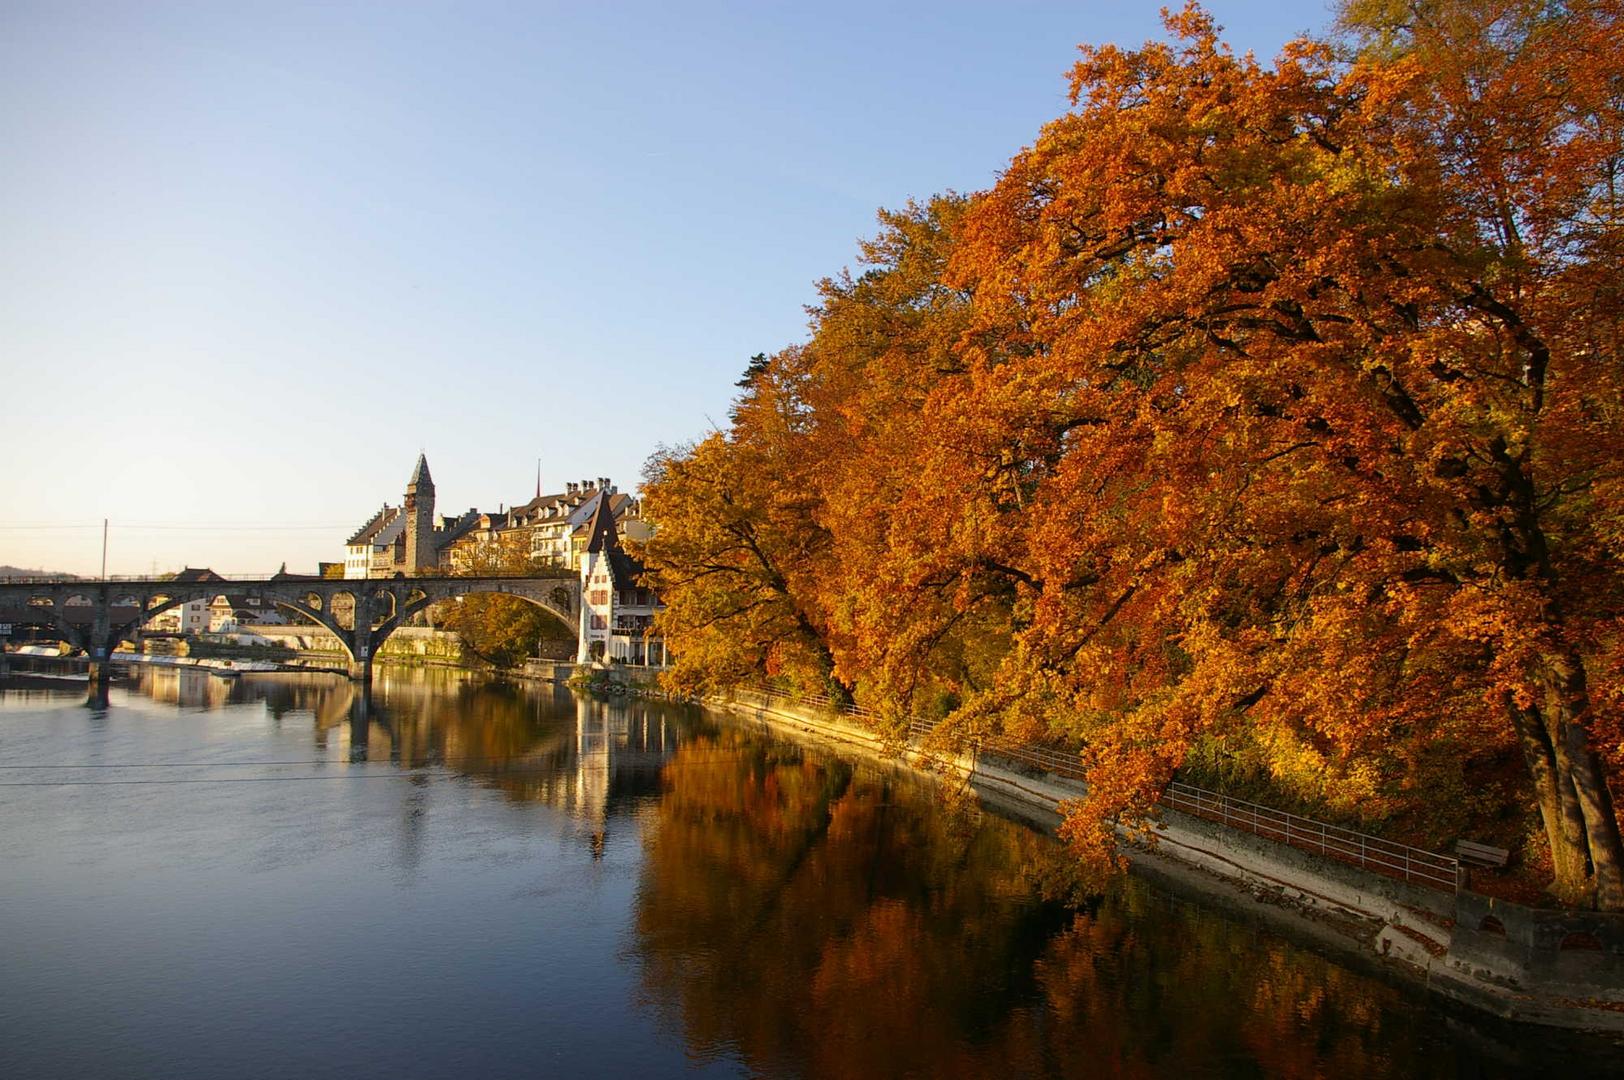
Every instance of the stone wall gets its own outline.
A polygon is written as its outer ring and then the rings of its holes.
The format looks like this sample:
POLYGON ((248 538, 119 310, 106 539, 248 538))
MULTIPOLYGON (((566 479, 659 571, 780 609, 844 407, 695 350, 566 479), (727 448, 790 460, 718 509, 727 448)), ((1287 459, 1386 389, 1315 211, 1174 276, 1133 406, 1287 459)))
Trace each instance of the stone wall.
POLYGON ((1456 975, 1482 981, 1500 982, 1513 989, 1539 988, 1544 992, 1573 997, 1624 1002, 1624 914, 1538 909, 1462 890, 1457 897, 1453 938, 1446 960, 1456 975))
MULTIPOLYGON (((458 664, 464 659, 460 641, 454 633, 423 627, 404 626, 395 630, 385 641, 376 658, 381 661, 458 664)), ((301 652, 343 657, 348 655, 339 640, 323 628, 309 624, 300 625, 253 627, 254 634, 282 643, 301 652)))

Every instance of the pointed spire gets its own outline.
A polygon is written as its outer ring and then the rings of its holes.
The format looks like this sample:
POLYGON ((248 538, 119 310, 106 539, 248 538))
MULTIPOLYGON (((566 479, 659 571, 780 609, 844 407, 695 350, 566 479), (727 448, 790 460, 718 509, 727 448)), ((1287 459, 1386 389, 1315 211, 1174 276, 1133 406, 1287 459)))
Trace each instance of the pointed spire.
POLYGON ((598 503, 589 526, 588 553, 606 552, 617 546, 617 536, 614 515, 610 505, 610 497, 604 492, 599 494, 598 503))
POLYGON ((421 451, 408 484, 408 488, 432 488, 433 484, 426 460, 426 454, 421 451))

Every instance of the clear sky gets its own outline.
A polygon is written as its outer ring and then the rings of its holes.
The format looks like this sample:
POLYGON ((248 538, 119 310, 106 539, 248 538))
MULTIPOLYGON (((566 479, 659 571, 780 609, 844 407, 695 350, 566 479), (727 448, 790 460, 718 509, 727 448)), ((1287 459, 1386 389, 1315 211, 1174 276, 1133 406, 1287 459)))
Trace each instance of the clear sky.
MULTIPOLYGON (((816 280, 849 265, 878 208, 948 189, 979 190, 1065 106, 1065 76, 1080 41, 1134 43, 1162 33, 1154 3, 686 3, 198 4, 0 2, 0 563, 94 574, 100 562, 101 518, 111 518, 110 573, 209 565, 224 572, 260 572, 341 558, 343 537, 385 500, 397 502, 419 449, 427 451, 443 513, 530 498, 540 457, 544 488, 603 475, 630 491, 655 445, 688 441, 722 418, 747 357, 803 339, 816 280)), ((1210 0, 1233 45, 1271 58, 1286 39, 1329 22, 1323 6, 1210 0)))

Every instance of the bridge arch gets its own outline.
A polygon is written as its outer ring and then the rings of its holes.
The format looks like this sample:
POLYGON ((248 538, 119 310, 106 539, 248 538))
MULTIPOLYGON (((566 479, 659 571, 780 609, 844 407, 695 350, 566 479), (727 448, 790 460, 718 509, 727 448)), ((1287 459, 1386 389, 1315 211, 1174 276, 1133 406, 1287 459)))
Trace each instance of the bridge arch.
MULTIPOLYGON (((483 595, 494 596, 506 596, 523 601, 549 614, 572 633, 579 633, 574 614, 569 612, 568 591, 563 589, 565 603, 559 604, 559 597, 530 595, 530 590, 484 587, 465 589, 428 590, 414 589, 403 605, 397 604, 395 612, 379 623, 373 630, 372 646, 374 654, 392 633, 412 617, 433 604, 445 601, 483 595)), ((560 591, 555 589, 548 593, 560 591)))
POLYGON ((272 599, 271 603, 278 608, 292 613, 328 631, 340 644, 352 661, 357 660, 351 631, 344 630, 331 615, 331 604, 327 603, 318 609, 310 607, 296 599, 290 600, 272 599))

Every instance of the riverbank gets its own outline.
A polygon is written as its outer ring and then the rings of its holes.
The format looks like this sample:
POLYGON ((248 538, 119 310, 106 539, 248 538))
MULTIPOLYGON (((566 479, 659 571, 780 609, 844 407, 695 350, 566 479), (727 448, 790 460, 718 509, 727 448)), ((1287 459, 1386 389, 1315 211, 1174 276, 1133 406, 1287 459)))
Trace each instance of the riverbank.
MULTIPOLYGON (((1624 1037, 1624 916, 1535 909, 1458 889, 1452 892, 1399 881, 1185 813, 1165 808, 1152 838, 1129 837, 1131 870, 1166 886, 1192 892, 1291 936, 1334 950, 1364 966, 1423 987, 1449 1001, 1508 1020, 1624 1037)), ((926 755, 912 747, 903 749, 900 761, 916 771, 966 782, 984 802, 1050 832, 1060 824, 1062 805, 1087 793, 1077 781, 987 757, 926 755)), ((830 712, 741 691, 728 701, 706 701, 704 705, 796 738, 806 739, 893 762, 899 757, 866 727, 830 712)))
MULTIPOLYGON (((1443 998, 1509 1020, 1624 1036, 1624 918, 1614 915, 1531 908, 1460 889, 1437 888, 1394 879, 1186 813, 1166 808, 1150 842, 1131 836, 1133 871, 1218 903, 1235 912, 1409 982, 1417 983, 1443 998)), ((702 703, 787 734, 968 784, 983 802, 1051 833, 1061 821, 1061 806, 1087 793, 1077 780, 990 756, 930 756, 911 746, 897 754, 857 720, 823 708, 741 691, 730 700, 702 703)), ((652 670, 535 660, 505 677, 658 695, 652 670)), ((434 659, 421 655, 380 660, 419 665, 434 659)))
POLYGON ((1103 1061, 1130 1075, 1402 1077, 1451 1076, 1538 1077, 1551 1060, 1570 1078, 1610 1075, 1616 1044, 1455 1010, 1313 943, 1246 917, 1200 891, 1125 876, 1080 904, 1064 902, 1064 849, 994 808, 932 795, 935 784, 898 759, 822 749, 751 723, 648 697, 571 694, 552 684, 395 666, 379 670, 371 696, 339 677, 266 674, 229 682, 143 668, 102 712, 82 708, 73 693, 0 695, 9 764, 42 767, 4 788, 8 977, 0 988, 15 1037, 0 1048, 4 1076, 122 1075, 159 1052, 177 1078, 256 1073, 266 1046, 291 1047, 306 1072, 522 1075, 525 1062, 567 1060, 582 1074, 1013 1075, 1089 1075, 1103 1061), (447 987, 470 1042, 421 1038, 445 1027, 447 987), (674 1052, 660 1060, 636 1033, 640 1023, 674 1052), (323 1002, 359 1003, 336 1019, 323 1002), (497 1048, 473 1062, 469 1046, 497 1048))

